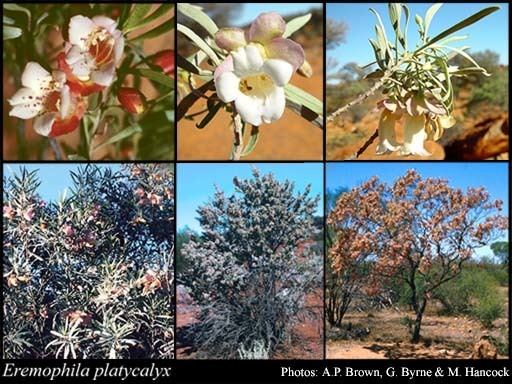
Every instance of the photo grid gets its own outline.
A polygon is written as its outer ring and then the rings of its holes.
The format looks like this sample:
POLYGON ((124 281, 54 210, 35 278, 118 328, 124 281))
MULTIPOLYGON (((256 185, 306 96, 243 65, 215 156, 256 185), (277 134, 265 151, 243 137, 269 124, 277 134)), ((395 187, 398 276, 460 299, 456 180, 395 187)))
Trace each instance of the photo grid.
POLYGON ((436 359, 438 366, 454 361, 486 367, 482 361, 493 361, 492 367, 510 363, 509 247, 510 181, 508 110, 509 3, 184 3, 178 2, 30 4, 3 2, 3 142, 2 362, 12 362, 80 361, 91 366, 121 360, 134 367, 149 362, 157 367, 177 367, 176 382, 218 382, 241 373, 243 360, 258 360, 254 381, 269 382, 291 377, 327 379, 338 374, 328 367, 333 362, 362 369, 374 366, 382 380, 387 363, 403 362, 417 367, 436 359), (300 369, 317 362, 316 371, 300 369))

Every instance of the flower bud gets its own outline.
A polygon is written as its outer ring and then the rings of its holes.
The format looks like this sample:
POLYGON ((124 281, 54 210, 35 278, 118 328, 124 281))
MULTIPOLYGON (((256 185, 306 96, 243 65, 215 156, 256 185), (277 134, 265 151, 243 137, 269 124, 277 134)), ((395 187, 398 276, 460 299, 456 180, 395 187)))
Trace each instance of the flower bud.
POLYGON ((155 54, 152 59, 152 63, 162 68, 163 72, 168 75, 174 75, 175 65, 175 59, 174 50, 164 50, 155 54))
POLYGON ((127 112, 135 114, 140 114, 145 110, 146 104, 146 98, 141 92, 134 88, 123 87, 118 90, 118 99, 122 106, 127 112))

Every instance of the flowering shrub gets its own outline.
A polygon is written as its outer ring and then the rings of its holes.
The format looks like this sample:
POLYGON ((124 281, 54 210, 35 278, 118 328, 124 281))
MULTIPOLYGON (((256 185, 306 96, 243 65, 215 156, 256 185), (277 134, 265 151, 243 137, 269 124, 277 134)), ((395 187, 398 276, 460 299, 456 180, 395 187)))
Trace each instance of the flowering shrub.
POLYGON ((188 332, 201 357, 228 358, 239 358, 272 357, 277 347, 287 340, 292 326, 298 321, 298 314, 305 308, 304 300, 307 293, 321 287, 322 271, 321 253, 308 246, 303 253, 299 254, 298 247, 310 241, 317 230, 313 222, 313 216, 319 198, 309 198, 309 187, 305 192, 295 195, 290 181, 280 182, 270 174, 262 176, 254 169, 252 179, 244 180, 234 178, 236 195, 229 197, 219 190, 211 201, 198 209, 199 221, 203 230, 200 237, 194 237, 182 247, 187 267, 180 276, 200 308, 200 322, 190 328, 188 332))
MULTIPOLYGON (((397 3, 388 3, 389 17, 395 37, 389 40, 380 16, 374 9, 370 8, 377 18, 378 23, 375 27, 376 39, 369 39, 375 55, 375 61, 366 66, 377 64, 378 68, 366 77, 378 80, 370 90, 330 115, 328 121, 364 100, 381 88, 384 97, 377 105, 382 112, 378 127, 378 138, 377 155, 397 151, 402 155, 431 156, 424 146, 425 140, 439 140, 445 130, 455 125, 456 121, 452 114, 454 106, 454 93, 452 81, 453 77, 466 77, 472 75, 491 76, 467 52, 468 46, 457 48, 448 44, 466 39, 468 36, 453 36, 454 33, 476 22, 499 9, 499 5, 488 7, 461 21, 435 36, 429 36, 430 24, 443 3, 436 3, 428 9, 424 18, 419 15, 414 15, 418 30, 419 39, 414 49, 410 49, 408 38, 408 31, 410 12, 407 4, 397 3), (449 63, 456 55, 462 56, 471 66, 462 68, 449 63), (404 120, 404 129, 403 142, 397 142, 395 128, 400 120, 404 120)), ((364 145, 356 156, 360 155, 368 145, 364 145)))
POLYGON ((3 345, 5 358, 172 358, 174 353, 173 266, 174 237, 173 233, 174 209, 173 171, 166 165, 127 165, 118 171, 92 166, 86 166, 71 174, 73 186, 71 195, 56 201, 43 201, 36 191, 40 183, 35 172, 22 171, 4 180, 3 213, 3 292, 4 298, 3 345))
POLYGON ((335 241, 329 254, 332 271, 338 278, 337 282, 344 287, 342 291, 349 295, 362 290, 371 297, 398 279, 409 287, 409 301, 417 317, 412 321, 411 334, 413 342, 419 341, 422 318, 427 304, 439 287, 458 276, 467 261, 473 256, 475 249, 489 244, 508 228, 508 218, 501 216, 502 201, 492 201, 485 188, 469 188, 466 192, 450 186, 445 179, 423 178, 413 169, 390 185, 381 182, 375 177, 339 197, 335 207, 327 219, 335 234, 335 241))
MULTIPOLYGON (((98 157, 97 150, 108 145, 119 144, 132 148, 131 155, 121 154, 118 148, 113 157, 137 157, 147 159, 172 158, 172 109, 174 65, 173 50, 167 49, 150 56, 145 54, 140 43, 171 31, 173 24, 169 18, 162 22, 161 18, 171 14, 173 6, 164 4, 155 7, 151 4, 142 4, 115 6, 91 4, 86 10, 74 11, 72 6, 47 7, 35 5, 24 7, 13 4, 3 4, 4 9, 13 17, 4 18, 4 40, 8 40, 5 50, 12 53, 17 60, 7 65, 16 83, 21 79, 21 86, 8 101, 11 107, 8 115, 25 120, 33 119, 32 127, 40 135, 53 138, 65 135, 81 128, 81 141, 76 148, 59 147, 56 141, 50 140, 55 157, 60 160, 62 148, 68 157, 88 159, 98 157), (155 156, 142 150, 136 153, 133 149, 142 137, 148 135, 146 123, 153 124, 158 120, 167 127, 160 139, 168 143, 159 145, 167 148, 166 152, 155 156), (62 24, 63 50, 52 49, 48 59, 35 47, 30 49, 27 56, 18 47, 22 38, 26 44, 46 44, 57 36, 47 37, 44 33, 62 24), (147 78, 156 92, 145 86, 143 90, 158 94, 148 104, 140 89, 142 78, 147 78), (142 34, 136 34, 143 27, 154 24, 157 19, 161 24, 142 34), (126 97, 127 92, 138 97, 126 97), (17 33, 5 34, 6 29, 17 33), (28 23, 23 16, 24 12, 28 18, 28 23)), ((151 136, 156 133, 152 126, 151 136)))
POLYGON ((294 72, 309 78, 312 74, 312 69, 305 56, 302 46, 289 38, 295 32, 302 28, 311 19, 311 14, 298 17, 286 23, 280 15, 274 12, 262 13, 252 22, 248 30, 237 28, 220 28, 197 6, 181 3, 177 7, 181 14, 197 23, 209 33, 204 40, 193 30, 178 22, 178 31, 193 43, 200 51, 189 57, 178 56, 179 78, 188 94, 181 100, 178 109, 178 122, 195 102, 202 98, 208 99, 205 115, 196 127, 204 128, 221 109, 230 113, 233 126, 233 146, 230 159, 237 160, 253 151, 257 143, 260 131, 258 127, 279 120, 287 107, 314 124, 322 128, 322 103, 311 95, 292 85, 290 81, 294 72), (247 145, 243 144, 245 131, 251 125, 250 137, 247 145), (194 76, 206 82, 194 90, 194 76), (208 91, 213 91, 212 95, 206 95, 208 91))

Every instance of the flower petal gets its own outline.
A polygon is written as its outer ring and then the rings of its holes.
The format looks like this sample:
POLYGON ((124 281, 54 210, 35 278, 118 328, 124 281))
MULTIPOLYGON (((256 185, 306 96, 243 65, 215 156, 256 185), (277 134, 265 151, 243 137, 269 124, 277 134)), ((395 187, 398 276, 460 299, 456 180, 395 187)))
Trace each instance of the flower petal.
POLYGON ((121 31, 114 31, 113 35, 115 39, 114 48, 114 60, 116 64, 118 64, 122 58, 123 53, 124 51, 125 41, 121 31))
POLYGON ((260 72, 262 66, 264 62, 262 55, 258 47, 253 44, 252 44, 242 47, 232 52, 234 72, 239 77, 243 77, 250 74, 254 74, 260 72))
POLYGON ((273 58, 280 59, 284 60, 290 63, 293 67, 294 73, 304 62, 305 58, 305 54, 303 49, 301 45, 289 39, 281 38, 275 38, 265 46, 269 58, 273 58))
POLYGON ((292 65, 287 62, 283 60, 277 59, 270 59, 265 61, 262 67, 263 72, 267 73, 272 79, 275 84, 281 87, 285 85, 290 81, 291 77, 294 72, 292 65))
POLYGON ((271 93, 267 95, 262 105, 261 113, 263 122, 268 124, 281 118, 283 114, 285 109, 286 99, 284 89, 283 87, 275 87, 271 93))
POLYGON ((255 126, 260 126, 262 123, 262 115, 261 111, 262 105, 264 100, 261 98, 248 96, 240 92, 238 96, 235 101, 235 107, 241 118, 245 122, 251 124, 255 126))
POLYGON ((224 72, 219 76, 215 78, 215 85, 217 94, 222 101, 227 103, 234 101, 240 93, 239 89, 240 79, 232 72, 224 72))
POLYGON ((425 118, 423 115, 413 116, 406 115, 405 119, 404 136, 404 143, 400 150, 400 155, 410 155, 408 154, 423 156, 432 156, 424 147, 424 142, 427 136, 425 129, 425 118))
POLYGON ((32 89, 30 88, 24 88, 26 87, 19 89, 8 101, 11 106, 22 104, 28 104, 32 102, 34 99, 40 95, 32 89))
POLYGON ((399 144, 396 140, 395 133, 395 127, 396 123, 400 116, 389 112, 388 110, 384 110, 382 113, 379 121, 378 132, 379 141, 376 150, 376 154, 382 154, 386 153, 390 151, 393 152, 399 149, 399 144))
POLYGON ((79 47, 83 50, 87 49, 86 44, 89 35, 94 29, 97 25, 89 18, 81 15, 77 15, 70 18, 69 29, 69 39, 70 43, 79 47))
POLYGON ((117 22, 105 16, 95 16, 91 19, 95 24, 106 29, 109 33, 113 33, 117 26, 117 22))
POLYGON ((64 85, 61 91, 60 100, 60 115, 61 119, 65 119, 68 114, 70 113, 71 101, 70 89, 68 85, 64 85))
POLYGON ((66 63, 70 66, 72 72, 79 80, 84 81, 89 80, 91 75, 91 71, 93 67, 92 63, 92 59, 87 52, 82 51, 79 47, 75 45, 70 50, 67 54, 65 59, 66 63))
POLYGON ((116 73, 115 66, 114 62, 111 62, 100 69, 92 72, 91 75, 91 80, 95 83, 104 86, 109 86, 113 81, 116 73))
POLYGON ((244 46, 248 44, 247 43, 244 30, 239 28, 220 28, 215 34, 215 42, 219 47, 228 51, 232 51, 244 46))
POLYGON ((49 136, 52 129, 52 126, 56 119, 56 113, 52 112, 48 113, 46 113, 34 119, 33 129, 39 134, 43 136, 49 136))
POLYGON ((214 79, 215 79, 221 75, 226 72, 233 72, 234 70, 233 61, 233 57, 230 55, 225 58, 225 60, 220 63, 215 70, 214 75, 214 79))
POLYGON ((277 37, 281 37, 284 33, 286 28, 286 24, 284 20, 278 13, 274 12, 267 13, 263 13, 258 16, 251 25, 249 31, 249 40, 259 42, 264 44, 277 37))
POLYGON ((23 86, 30 88, 39 93, 41 93, 41 85, 48 80, 51 74, 39 64, 35 62, 28 62, 26 66, 22 75, 21 81, 23 86))
POLYGON ((11 110, 8 115, 11 116, 17 117, 21 119, 30 119, 36 116, 42 111, 43 107, 44 106, 41 103, 37 104, 23 104, 15 105, 11 110))

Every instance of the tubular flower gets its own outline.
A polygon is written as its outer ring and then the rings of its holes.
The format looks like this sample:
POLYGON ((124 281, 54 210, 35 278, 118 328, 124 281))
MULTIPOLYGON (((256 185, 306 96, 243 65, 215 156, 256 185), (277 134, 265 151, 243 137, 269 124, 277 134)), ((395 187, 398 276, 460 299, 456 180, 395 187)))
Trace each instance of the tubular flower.
POLYGON ((174 50, 164 50, 157 53, 152 57, 152 63, 162 68, 163 72, 168 75, 174 75, 175 65, 174 50))
POLYGON ((123 87, 118 90, 118 99, 125 110, 130 113, 137 114, 141 113, 145 110, 146 102, 146 98, 141 92, 134 88, 123 87))
POLYGON ((73 91, 79 92, 83 95, 88 95, 110 85, 114 80, 116 72, 116 66, 121 60, 124 48, 124 38, 121 31, 116 29, 117 23, 108 17, 96 16, 91 19, 81 15, 77 15, 71 18, 69 25, 69 42, 67 46, 65 55, 59 56, 59 66, 68 76, 68 80, 73 91))
POLYGON ((234 102, 235 108, 244 122, 257 126, 277 120, 284 114, 285 102, 285 96, 284 87, 290 80, 294 72, 303 64, 305 59, 302 47, 294 41, 282 37, 287 25, 278 13, 264 13, 259 15, 251 25, 247 33, 237 28, 225 28, 218 31, 215 36, 215 42, 221 48, 231 52, 215 71, 214 78, 217 93, 220 99, 227 103, 234 102))
POLYGON ((396 104, 386 103, 386 99, 382 104, 385 108, 382 113, 379 121, 378 132, 379 142, 376 151, 377 154, 382 154, 390 151, 392 152, 397 150, 400 146, 396 140, 395 135, 395 127, 397 122, 401 117, 401 113, 397 111, 396 104))
POLYGON ((24 119, 34 118, 34 129, 39 135, 54 137, 68 133, 76 129, 85 111, 85 103, 80 97, 71 93, 70 88, 66 83, 66 75, 60 71, 55 71, 51 74, 36 62, 28 62, 22 75, 22 88, 15 93, 8 101, 12 108, 8 115, 24 119))
POLYGON ((378 106, 383 109, 378 127, 379 143, 377 147, 377 154, 382 154, 390 151, 393 152, 398 150, 401 155, 410 155, 429 156, 431 155, 424 147, 425 140, 437 140, 441 137, 444 130, 450 128, 455 124, 455 120, 447 111, 443 105, 429 101, 425 96, 416 94, 407 98, 405 103, 394 99, 387 99, 380 102, 378 106), (405 116, 403 144, 398 143, 395 138, 395 126, 402 116, 405 116))

